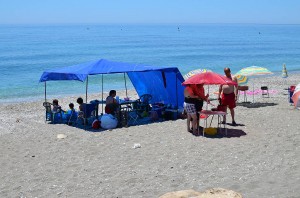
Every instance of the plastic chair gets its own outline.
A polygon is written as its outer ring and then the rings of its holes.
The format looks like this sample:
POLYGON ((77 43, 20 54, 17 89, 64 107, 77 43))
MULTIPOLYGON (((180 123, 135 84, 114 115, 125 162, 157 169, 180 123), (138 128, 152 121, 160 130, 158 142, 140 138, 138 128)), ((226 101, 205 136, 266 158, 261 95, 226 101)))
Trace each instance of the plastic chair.
POLYGON ((266 94, 268 98, 269 96, 268 87, 266 86, 261 86, 262 94, 263 98, 266 94))

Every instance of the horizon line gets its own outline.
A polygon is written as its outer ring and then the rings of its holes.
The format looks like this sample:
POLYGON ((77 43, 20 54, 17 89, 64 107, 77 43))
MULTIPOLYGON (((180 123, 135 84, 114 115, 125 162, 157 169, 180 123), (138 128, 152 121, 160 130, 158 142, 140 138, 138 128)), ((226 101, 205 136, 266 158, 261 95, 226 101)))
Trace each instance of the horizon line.
POLYGON ((0 23, 0 25, 125 25, 123 24, 130 25, 178 25, 218 25, 216 24, 223 25, 300 25, 300 23, 233 23, 235 22, 231 23, 223 22, 225 23, 219 22, 203 22, 199 23, 191 22, 182 22, 184 23, 176 22, 158 22, 160 23, 154 22, 144 22, 146 23, 138 22, 56 22, 54 23, 50 22, 48 23, 0 23))

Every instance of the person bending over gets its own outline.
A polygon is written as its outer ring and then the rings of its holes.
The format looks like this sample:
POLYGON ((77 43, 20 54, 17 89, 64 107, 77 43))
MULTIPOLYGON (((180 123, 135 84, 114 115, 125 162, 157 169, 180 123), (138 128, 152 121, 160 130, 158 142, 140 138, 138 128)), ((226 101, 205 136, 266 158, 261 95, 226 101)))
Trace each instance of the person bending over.
POLYGON ((190 122, 192 122, 193 134, 196 135, 198 131, 198 124, 197 113, 199 109, 202 109, 203 104, 203 100, 209 102, 208 95, 206 97, 204 94, 204 88, 202 93, 201 86, 203 89, 203 84, 202 86, 200 85, 195 86, 193 85, 187 85, 185 89, 184 90, 184 100, 185 104, 184 104, 187 115, 188 116, 187 121, 187 130, 190 131, 191 131, 190 126, 190 122))

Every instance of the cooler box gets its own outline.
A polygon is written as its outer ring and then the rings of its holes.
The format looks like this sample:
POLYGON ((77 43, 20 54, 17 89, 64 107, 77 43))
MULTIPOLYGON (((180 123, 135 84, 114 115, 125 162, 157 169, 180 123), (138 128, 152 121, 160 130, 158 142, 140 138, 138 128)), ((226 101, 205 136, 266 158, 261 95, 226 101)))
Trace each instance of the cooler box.
POLYGON ((178 116, 178 110, 174 109, 166 109, 165 112, 165 120, 177 120, 178 116))

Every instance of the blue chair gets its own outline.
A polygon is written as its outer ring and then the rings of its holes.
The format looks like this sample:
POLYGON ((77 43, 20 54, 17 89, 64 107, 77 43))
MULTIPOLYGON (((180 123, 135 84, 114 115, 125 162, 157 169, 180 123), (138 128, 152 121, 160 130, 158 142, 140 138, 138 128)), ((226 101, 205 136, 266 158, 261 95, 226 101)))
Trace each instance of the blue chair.
POLYGON ((78 113, 74 110, 68 110, 67 112, 63 114, 63 118, 64 122, 65 123, 69 125, 74 125, 72 124, 76 123, 78 117, 78 113))
POLYGON ((78 112, 77 122, 77 124, 79 120, 83 120, 84 125, 87 125, 91 119, 96 118, 98 110, 98 104, 93 104, 95 103, 89 104, 83 103, 82 106, 83 110, 78 112))

